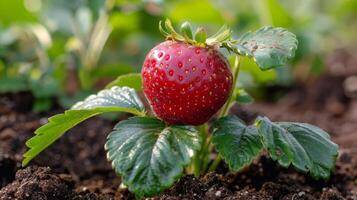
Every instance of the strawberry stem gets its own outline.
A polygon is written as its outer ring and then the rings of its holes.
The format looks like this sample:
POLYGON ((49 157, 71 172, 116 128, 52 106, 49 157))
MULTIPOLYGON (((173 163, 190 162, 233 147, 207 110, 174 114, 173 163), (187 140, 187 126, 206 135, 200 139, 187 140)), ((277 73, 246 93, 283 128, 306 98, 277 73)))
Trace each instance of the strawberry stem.
POLYGON ((227 115, 230 107, 233 102, 234 99, 233 94, 234 89, 236 86, 240 69, 240 56, 237 54, 236 53, 235 61, 233 69, 233 88, 231 92, 231 94, 223 108, 220 114, 220 117, 223 117, 227 115))
POLYGON ((196 153, 193 159, 192 166, 193 172, 196 177, 198 177, 202 174, 201 173, 205 171, 207 163, 208 163, 210 153, 210 136, 208 131, 208 127, 207 123, 206 123, 202 125, 197 127, 197 128, 199 131, 202 138, 203 144, 200 150, 197 152, 196 153))
POLYGON ((209 171, 215 171, 218 166, 220 163, 222 159, 222 158, 219 153, 216 158, 210 166, 208 170, 209 171))

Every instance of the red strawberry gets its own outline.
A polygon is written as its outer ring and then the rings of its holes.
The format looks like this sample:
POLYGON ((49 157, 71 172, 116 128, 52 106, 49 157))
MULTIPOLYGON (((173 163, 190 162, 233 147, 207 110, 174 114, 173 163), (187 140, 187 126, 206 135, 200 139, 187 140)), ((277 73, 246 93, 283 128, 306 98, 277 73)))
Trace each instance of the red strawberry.
POLYGON ((186 124, 197 125, 202 124, 209 120, 224 104, 230 95, 232 86, 232 76, 227 59, 217 50, 213 47, 208 46, 204 47, 197 46, 178 41, 168 40, 158 45, 151 50, 146 57, 142 70, 144 92, 157 116, 169 124, 186 124))

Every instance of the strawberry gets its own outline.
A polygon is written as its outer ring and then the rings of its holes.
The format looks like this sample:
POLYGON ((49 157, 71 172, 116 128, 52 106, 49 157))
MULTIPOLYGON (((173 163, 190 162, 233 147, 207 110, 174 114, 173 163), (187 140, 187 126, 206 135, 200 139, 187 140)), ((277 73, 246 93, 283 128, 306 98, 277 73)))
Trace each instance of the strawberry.
POLYGON ((142 74, 144 92, 155 114, 164 121, 170 124, 184 124, 199 125, 204 123, 210 119, 225 103, 231 93, 232 83, 232 74, 227 60, 217 49, 212 46, 208 46, 202 47, 198 45, 193 45, 182 41, 168 40, 157 45, 148 53, 144 62, 141 74, 142 74))

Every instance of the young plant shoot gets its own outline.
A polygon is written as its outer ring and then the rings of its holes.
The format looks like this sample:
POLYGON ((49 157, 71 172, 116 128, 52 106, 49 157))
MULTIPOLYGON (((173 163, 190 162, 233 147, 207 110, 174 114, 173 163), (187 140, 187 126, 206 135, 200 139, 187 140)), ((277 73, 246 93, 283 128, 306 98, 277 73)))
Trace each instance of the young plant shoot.
POLYGON ((169 20, 159 24, 159 28, 166 40, 153 48, 147 55, 143 65, 141 74, 130 74, 119 77, 105 89, 76 104, 69 110, 49 118, 49 122, 35 131, 35 136, 28 140, 26 144, 30 149, 24 154, 23 166, 27 165, 33 158, 77 124, 93 116, 108 112, 126 112, 135 116, 117 124, 109 135, 105 147, 108 158, 117 174, 121 176, 122 183, 139 198, 156 195, 168 188, 186 172, 199 176, 216 168, 222 159, 228 164, 231 170, 238 171, 251 163, 264 149, 270 157, 284 167, 293 166, 299 171, 309 174, 316 179, 328 179, 334 167, 339 147, 330 140, 329 135, 320 128, 306 123, 286 122, 273 122, 266 117, 259 116, 253 124, 246 124, 236 116, 227 115, 232 104, 249 102, 253 99, 241 88, 236 88, 240 65, 240 57, 245 56, 253 59, 262 71, 286 65, 288 59, 292 57, 297 47, 297 41, 295 35, 282 28, 264 27, 254 32, 249 32, 237 39, 232 39, 232 32, 226 25, 209 38, 202 27, 193 32, 188 22, 183 23, 180 31, 176 31, 169 20), (136 92, 143 90, 154 114, 149 116, 136 92), (235 64, 231 67, 225 56, 220 52, 220 48, 226 49, 230 53, 235 55, 235 64), (209 158, 214 147, 219 154, 212 163, 209 158), (208 124, 209 119, 212 123, 208 124))

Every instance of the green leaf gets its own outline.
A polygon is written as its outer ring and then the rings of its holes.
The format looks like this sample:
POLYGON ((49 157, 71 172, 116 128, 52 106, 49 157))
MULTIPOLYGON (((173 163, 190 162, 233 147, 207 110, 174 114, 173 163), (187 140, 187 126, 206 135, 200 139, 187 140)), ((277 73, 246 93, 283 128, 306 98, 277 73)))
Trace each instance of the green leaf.
POLYGON ((177 39, 181 41, 184 40, 184 37, 182 36, 178 33, 177 33, 172 24, 170 20, 168 19, 166 19, 165 22, 165 27, 168 33, 177 39))
POLYGON ((159 21, 159 30, 162 35, 166 37, 167 37, 171 34, 169 33, 168 32, 166 29, 166 26, 164 29, 163 22, 161 21, 159 21))
POLYGON ((195 34, 195 40, 199 43, 200 43, 204 44, 206 41, 207 35, 206 31, 202 28, 198 28, 195 34))
POLYGON ((181 25, 181 29, 180 30, 184 37, 188 39, 192 39, 191 40, 193 39, 192 29, 190 23, 186 21, 187 22, 185 22, 181 25))
POLYGON ((142 83, 141 74, 137 73, 130 73, 132 74, 128 74, 120 76, 116 79, 107 85, 106 88, 110 88, 114 86, 124 87, 125 86, 135 89, 137 91, 141 91, 142 89, 142 83))
POLYGON ((329 136, 326 132, 319 128, 310 124, 290 122, 271 122, 268 118, 259 117, 256 121, 257 128, 263 139, 263 143, 273 160, 277 160, 280 165, 287 167, 291 164, 297 169, 305 173, 309 172, 311 176, 317 179, 322 178, 326 179, 329 178, 331 170, 334 168, 338 151, 338 145, 332 142, 329 136))
POLYGON ((218 151, 227 163, 228 163, 230 168, 234 170, 238 170, 246 165, 250 164, 255 157, 257 157, 263 146, 259 135, 256 128, 253 126, 246 126, 238 117, 234 116, 227 116, 229 117, 224 117, 215 122, 213 126, 213 137, 212 141, 215 145, 218 151))
POLYGON ((249 104, 253 102, 254 102, 254 98, 243 89, 237 88, 234 91, 234 96, 236 101, 242 104, 249 104))
POLYGON ((134 192, 137 197, 148 196, 152 196, 159 193, 165 189, 170 187, 180 176, 185 166, 189 164, 194 152, 200 149, 201 141, 198 132, 194 127, 181 125, 166 126, 165 123, 155 118, 145 117, 134 117, 127 120, 119 122, 115 127, 113 132, 109 136, 105 148, 107 151, 107 156, 108 160, 112 161, 112 165, 116 172, 121 175, 123 183, 127 186, 130 191, 134 192))
POLYGON ((27 165, 32 159, 63 135, 67 131, 81 122, 93 116, 107 112, 127 112, 136 115, 144 116, 144 106, 133 89, 126 87, 121 88, 117 87, 114 87, 110 89, 101 91, 96 95, 92 95, 83 101, 74 105, 71 110, 65 111, 64 113, 53 116, 48 119, 49 122, 35 131, 35 136, 28 140, 25 144, 30 148, 24 155, 23 166, 27 165))
POLYGON ((270 69, 275 67, 284 66, 287 62, 288 59, 293 57, 297 48, 298 42, 294 34, 282 28, 264 27, 254 32, 249 32, 243 35, 239 40, 239 44, 237 45, 237 49, 239 53, 247 56, 252 57, 262 70, 270 69))

